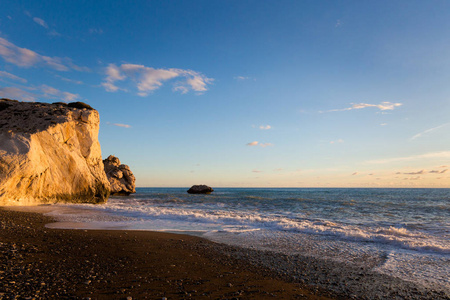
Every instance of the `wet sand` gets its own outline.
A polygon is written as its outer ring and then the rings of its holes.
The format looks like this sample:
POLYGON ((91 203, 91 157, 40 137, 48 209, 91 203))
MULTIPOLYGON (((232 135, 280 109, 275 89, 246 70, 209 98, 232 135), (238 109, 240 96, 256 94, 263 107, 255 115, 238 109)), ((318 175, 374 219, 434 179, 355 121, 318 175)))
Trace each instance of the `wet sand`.
POLYGON ((50 229, 43 227, 54 220, 41 214, 0 209, 0 299, 165 299, 245 299, 341 299, 345 298, 314 287, 284 279, 269 269, 252 265, 244 259, 229 253, 242 253, 239 249, 218 244, 197 237, 157 232, 98 230, 72 230, 50 229))

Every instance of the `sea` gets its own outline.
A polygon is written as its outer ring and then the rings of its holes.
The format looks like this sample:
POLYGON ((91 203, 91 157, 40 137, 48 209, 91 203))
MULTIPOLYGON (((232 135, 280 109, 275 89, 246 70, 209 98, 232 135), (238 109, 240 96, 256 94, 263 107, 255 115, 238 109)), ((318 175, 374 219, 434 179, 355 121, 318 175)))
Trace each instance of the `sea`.
POLYGON ((46 225, 52 228, 139 230, 161 231, 197 235, 213 241, 241 247, 291 254, 298 254, 349 263, 374 260, 383 261, 374 267, 374 271, 444 291, 450 291, 450 189, 310 188, 218 188, 210 195, 187 195, 187 188, 137 188, 137 193, 126 197, 111 197, 106 205, 56 205, 46 214, 56 218, 59 222, 46 225))

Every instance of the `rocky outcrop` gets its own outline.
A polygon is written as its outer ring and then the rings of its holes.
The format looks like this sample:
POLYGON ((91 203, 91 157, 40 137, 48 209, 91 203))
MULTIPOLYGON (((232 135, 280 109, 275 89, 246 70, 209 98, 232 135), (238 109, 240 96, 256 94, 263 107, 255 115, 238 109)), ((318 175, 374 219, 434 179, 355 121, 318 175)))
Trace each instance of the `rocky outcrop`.
POLYGON ((109 195, 110 185, 105 173, 101 156, 101 148, 98 140, 99 122, 99 113, 84 103, 73 104, 57 103, 52 104, 32 102, 19 102, 14 100, 0 99, 0 205, 28 205, 63 202, 78 203, 84 202, 91 203, 99 203, 106 202, 109 195))
POLYGON ((193 185, 187 192, 187 193, 192 194, 209 194, 214 191, 211 187, 204 185, 193 185))
POLYGON ((106 175, 110 183, 111 189, 111 195, 127 196, 131 194, 136 192, 135 187, 135 178, 128 165, 121 164, 119 159, 111 154, 107 159, 103 160, 104 167, 106 175))

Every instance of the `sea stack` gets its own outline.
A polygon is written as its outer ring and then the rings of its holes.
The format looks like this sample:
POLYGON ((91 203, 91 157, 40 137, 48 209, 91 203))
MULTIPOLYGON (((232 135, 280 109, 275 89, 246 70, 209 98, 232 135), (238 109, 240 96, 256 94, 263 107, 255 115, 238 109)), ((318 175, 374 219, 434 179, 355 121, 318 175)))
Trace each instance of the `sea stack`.
POLYGON ((206 185, 193 185, 187 192, 187 193, 192 194, 211 194, 214 190, 210 187, 206 185))
POLYGON ((112 155, 110 155, 107 159, 103 160, 106 175, 110 183, 111 187, 111 195, 123 196, 127 196, 131 194, 136 192, 135 187, 135 178, 128 165, 121 164, 120 159, 112 155))
POLYGON ((99 124, 99 113, 88 105, 80 102, 66 104, 58 103, 21 102, 2 98, 0 102, 0 205, 31 205, 63 202, 74 203, 102 203, 107 201, 110 191, 110 185, 105 173, 101 155, 101 148, 98 140, 99 124))

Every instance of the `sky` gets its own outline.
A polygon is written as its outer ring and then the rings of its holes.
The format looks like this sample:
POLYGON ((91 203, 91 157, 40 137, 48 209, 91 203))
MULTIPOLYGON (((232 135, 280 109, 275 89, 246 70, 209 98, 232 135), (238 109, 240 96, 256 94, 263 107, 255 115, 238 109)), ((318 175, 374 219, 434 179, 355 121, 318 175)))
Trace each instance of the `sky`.
POLYGON ((19 1, 0 1, 0 96, 24 101, 55 102, 84 101, 99 111, 101 120, 99 136, 103 157, 115 155, 134 172, 138 187, 187 187, 197 183, 218 187, 450 187, 450 1, 315 1, 215 0, 199 1, 19 1))

